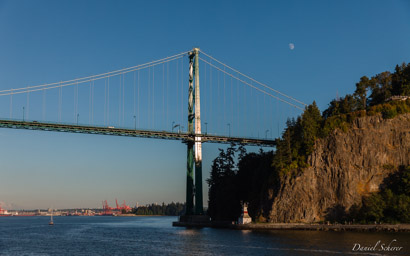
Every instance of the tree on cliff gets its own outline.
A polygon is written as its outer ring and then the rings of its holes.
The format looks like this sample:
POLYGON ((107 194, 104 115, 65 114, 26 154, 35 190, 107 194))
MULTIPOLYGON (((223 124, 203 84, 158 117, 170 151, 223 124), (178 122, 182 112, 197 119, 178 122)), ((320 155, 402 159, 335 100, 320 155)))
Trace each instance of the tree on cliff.
POLYGON ((406 65, 405 63, 404 63, 399 66, 400 65, 396 65, 395 69, 395 73, 392 74, 392 94, 395 95, 410 95, 410 63, 406 65))
POLYGON ((352 95, 348 94, 344 96, 346 97, 341 97, 341 98, 337 100, 337 99, 332 100, 329 104, 329 106, 323 113, 323 118, 326 119, 333 116, 350 113, 358 109, 357 106, 359 105, 356 97, 352 95))
POLYGON ((376 76, 372 77, 370 84, 370 85, 372 92, 370 96, 370 105, 375 105, 383 103, 385 100, 392 96, 392 77, 390 72, 386 71, 376 75, 376 76))
POLYGON ((302 152, 300 152, 303 156, 307 156, 312 152, 314 145, 316 139, 319 138, 321 131, 322 117, 320 111, 317 106, 314 100, 313 103, 307 107, 301 117, 302 144, 302 152))
POLYGON ((312 103, 312 104, 306 107, 303 114, 295 120, 293 119, 287 121, 285 130, 282 136, 282 138, 277 140, 276 152, 273 158, 272 165, 284 175, 292 171, 298 170, 300 168, 306 167, 306 162, 307 156, 313 151, 315 140, 321 136, 322 132, 322 116, 315 102, 312 103))
POLYGON ((356 89, 354 93, 354 95, 358 103, 357 108, 359 110, 365 110, 367 106, 367 92, 370 86, 370 81, 368 77, 366 76, 362 76, 364 77, 361 77, 359 82, 357 83, 356 84, 356 89))
POLYGON ((355 111, 364 110, 368 110, 369 107, 379 105, 384 103, 392 96, 410 96, 410 64, 406 64, 404 63, 400 65, 396 65, 394 74, 388 71, 377 74, 370 78, 366 76, 361 77, 359 82, 356 85, 356 89, 353 95, 348 94, 340 99, 335 99, 330 102, 328 108, 323 113, 323 118, 327 119, 332 116, 351 113, 355 111))

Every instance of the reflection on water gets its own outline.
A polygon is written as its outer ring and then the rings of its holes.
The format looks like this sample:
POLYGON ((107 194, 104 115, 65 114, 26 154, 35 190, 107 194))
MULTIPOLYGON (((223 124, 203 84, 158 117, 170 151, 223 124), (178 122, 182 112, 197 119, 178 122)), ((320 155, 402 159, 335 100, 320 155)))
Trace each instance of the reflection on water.
POLYGON ((410 239, 410 233, 374 233, 350 232, 298 231, 257 231, 217 229, 190 229, 178 227, 172 227, 172 221, 176 221, 177 217, 55 217, 55 226, 48 226, 48 217, 9 217, 0 219, 0 255, 128 255, 271 255, 410 255, 410 248, 407 244, 410 239), (374 246, 379 240, 387 245, 394 239, 398 240, 393 245, 405 247, 399 252, 385 252, 377 250, 363 253, 353 252, 352 249, 356 242, 367 247, 374 246))

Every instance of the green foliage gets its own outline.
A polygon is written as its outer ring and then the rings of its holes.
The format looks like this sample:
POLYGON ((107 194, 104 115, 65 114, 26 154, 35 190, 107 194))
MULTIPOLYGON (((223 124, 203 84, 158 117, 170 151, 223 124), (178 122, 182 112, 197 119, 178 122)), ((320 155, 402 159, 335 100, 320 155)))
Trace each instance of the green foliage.
POLYGON ((306 107, 304 113, 296 121, 293 119, 287 121, 287 125, 281 139, 277 139, 276 153, 273 157, 272 166, 279 171, 281 177, 298 172, 303 168, 307 167, 307 163, 306 161, 308 156, 313 150, 316 139, 322 136, 323 132, 321 126, 322 122, 322 116, 315 102, 312 103, 312 104, 306 107))
POLYGON ((362 223, 371 223, 375 222, 392 223, 410 223, 410 166, 405 167, 401 165, 398 170, 385 179, 383 186, 384 188, 379 192, 363 198, 362 206, 360 207, 356 205, 352 206, 348 215, 348 219, 353 220, 353 219, 362 223))
POLYGON ((356 84, 356 89, 354 95, 354 96, 357 101, 357 107, 355 107, 359 110, 365 110, 367 106, 367 91, 370 86, 370 81, 368 77, 364 76, 360 78, 360 82, 356 84))
POLYGON ((343 130, 341 131, 347 132, 349 128, 350 125, 349 124, 347 121, 347 115, 343 114, 344 115, 332 116, 330 117, 325 120, 323 128, 322 133, 324 137, 328 136, 331 132, 337 128, 343 130))
POLYGON ((409 113, 410 113, 410 99, 405 100, 397 101, 392 101, 374 106, 369 107, 367 113, 368 116, 377 115, 375 114, 382 113, 383 118, 389 119, 394 117, 400 114, 409 113))
POLYGON ((392 76, 392 94, 395 95, 410 95, 410 63, 406 65, 405 63, 404 63, 399 66, 400 65, 396 65, 395 69, 395 73, 392 76))
POLYGON ((273 155, 273 151, 269 152, 249 153, 240 159, 238 164, 237 181, 238 194, 241 201, 248 202, 248 211, 250 216, 256 221, 260 221, 265 218, 264 214, 269 212, 269 209, 264 209, 265 202, 269 194, 268 190, 272 189, 275 196, 280 186, 280 181, 278 172, 271 166, 273 155))
MULTIPOLYGON (((409 113, 409 103, 405 104, 395 101, 387 103, 385 102, 392 96, 410 96, 410 64, 403 64, 399 66, 397 64, 394 74, 386 71, 369 78, 365 76, 361 77, 359 82, 356 85, 356 89, 353 95, 347 95, 339 99, 335 99, 330 102, 328 108, 322 113, 325 120, 331 117, 352 113, 362 110, 367 110, 367 115, 371 116, 381 112, 384 118, 392 118, 398 114, 409 113), (369 97, 366 96, 370 93, 369 97)), ((337 122, 343 127, 343 122, 352 122, 349 120, 344 120, 342 118, 337 122)), ((335 122, 332 123, 333 124, 326 128, 335 127, 335 122)))
POLYGON ((370 83, 371 91, 369 104, 372 105, 376 105, 381 104, 387 100, 388 98, 392 96, 392 76, 390 72, 386 71, 376 75, 376 76, 372 77, 370 83))
POLYGON ((332 116, 340 115, 343 114, 347 114, 357 110, 361 110, 362 108, 357 106, 362 106, 357 104, 361 103, 360 102, 360 100, 349 94, 345 95, 347 96, 341 98, 337 100, 337 99, 332 100, 329 104, 329 107, 323 113, 323 117, 326 119, 332 116))
POLYGON ((323 115, 324 119, 327 119, 333 116, 336 116, 341 114, 340 111, 340 103, 338 99, 334 99, 329 103, 329 107, 324 111, 323 110, 323 115))
POLYGON ((410 196, 410 166, 405 167, 401 166, 400 168, 399 166, 399 171, 392 174, 385 180, 385 185, 390 189, 391 189, 394 194, 402 194, 410 196))
POLYGON ((162 205, 154 204, 149 205, 145 206, 142 206, 135 208, 132 209, 132 213, 136 214, 137 215, 160 215, 175 216, 179 216, 184 214, 185 212, 185 202, 184 204, 180 203, 175 203, 173 202, 170 204, 165 205, 163 202, 162 205))
POLYGON ((273 185, 279 188, 279 180, 277 172, 271 166, 273 152, 246 153, 245 149, 242 145, 238 148, 231 146, 225 151, 221 149, 218 157, 213 162, 210 178, 207 180, 209 188, 208 214, 212 220, 227 221, 236 221, 241 213, 241 202, 248 202, 248 210, 251 217, 255 220, 260 218, 267 210, 261 209, 262 202, 267 194, 266 190, 273 185), (238 161, 233 160, 238 158, 238 161))
POLYGON ((236 174, 237 170, 234 159, 236 151, 235 147, 231 145, 226 151, 221 149, 218 157, 213 161, 210 178, 207 180, 209 189, 208 215, 214 220, 226 220, 230 221, 235 220, 240 216, 241 207, 239 198, 236 192, 237 188, 236 174))
MULTIPOLYGON (((335 115, 329 115, 329 109, 327 110, 328 117, 324 119, 322 130, 322 136, 325 137, 330 134, 333 130, 338 129, 347 132, 354 120, 360 117, 366 116, 372 116, 381 113, 383 118, 387 119, 392 118, 400 114, 410 113, 410 98, 405 101, 391 101, 386 103, 368 107, 367 111, 365 110, 360 110, 352 112, 335 115)), ((325 117, 325 111, 324 114, 325 117)))
POLYGON ((321 129, 322 117, 320 111, 317 106, 315 102, 307 107, 301 117, 301 122, 300 122, 302 134, 301 152, 303 156, 309 155, 313 150, 314 145, 315 141, 321 133, 321 129))
POLYGON ((383 212, 386 206, 384 199, 381 194, 375 194, 371 196, 364 198, 363 202, 362 211, 362 215, 364 219, 368 222, 372 222, 377 221, 375 222, 380 222, 383 218, 384 217, 383 212))
POLYGON ((397 111, 395 106, 384 106, 382 110, 382 114, 383 118, 388 119, 394 118, 397 114, 397 111))
POLYGON ((388 98, 394 95, 410 96, 410 63, 408 64, 403 63, 403 64, 399 66, 397 65, 393 74, 389 72, 383 72, 371 78, 370 82, 371 94, 369 98, 369 105, 372 106, 384 103, 388 98))

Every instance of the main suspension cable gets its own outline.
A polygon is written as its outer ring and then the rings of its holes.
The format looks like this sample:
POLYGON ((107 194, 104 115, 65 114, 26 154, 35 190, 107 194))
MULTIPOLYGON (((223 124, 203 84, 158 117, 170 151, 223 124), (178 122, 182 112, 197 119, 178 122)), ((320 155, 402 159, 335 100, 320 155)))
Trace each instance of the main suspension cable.
POLYGON ((303 111, 303 108, 300 107, 287 101, 282 99, 267 92, 237 77, 233 75, 232 74, 225 71, 220 68, 215 66, 216 65, 211 64, 205 60, 201 58, 200 59, 209 65, 230 76, 251 87, 263 93, 272 97, 285 103, 295 107, 303 111))
POLYGON ((243 76, 254 82, 259 84, 264 87, 277 93, 292 100, 305 106, 307 106, 308 105, 292 97, 287 95, 264 84, 248 76, 220 61, 209 55, 201 50, 200 52, 211 59, 212 59, 222 65, 243 76))
MULTIPOLYGON (((90 76, 63 81, 33 86, 24 87, 15 89, 0 90, 0 93, 7 92, 32 89, 33 88, 46 87, 51 85, 55 85, 61 83, 65 84, 66 83, 77 82, 82 83, 87 82, 90 80, 88 79, 97 78, 93 80, 96 80, 101 79, 106 77, 108 76, 112 76, 119 75, 115 73, 126 73, 134 71, 139 69, 140 68, 146 68, 149 66, 157 64, 159 62, 168 61, 168 60, 177 58, 188 53, 188 51, 161 59, 142 64, 136 66, 125 68, 118 70, 108 72, 90 76), (86 80, 87 81, 82 81, 82 80, 86 80), (115 74, 113 75, 110 74, 115 74)), ((3 95, 2 93, 0 96, 3 95)))
MULTIPOLYGON (((14 94, 18 94, 30 92, 40 91, 44 89, 46 90, 73 85, 86 83, 92 80, 98 80, 102 79, 116 76, 134 71, 152 67, 181 58, 183 57, 181 56, 165 60, 161 62, 157 62, 153 64, 151 64, 147 66, 140 67, 130 70, 125 71, 122 73, 118 73, 102 76, 100 76, 96 75, 99 77, 94 76, 91 78, 87 80, 82 80, 80 81, 79 79, 62 82, 54 83, 49 84, 40 86, 34 86, 38 88, 33 89, 29 89, 29 87, 20 88, 16 89, 12 89, 0 91, 0 96, 4 96, 14 94), (52 85, 54 86, 49 86, 52 85)), ((30 87, 33 88, 35 87, 30 87)))

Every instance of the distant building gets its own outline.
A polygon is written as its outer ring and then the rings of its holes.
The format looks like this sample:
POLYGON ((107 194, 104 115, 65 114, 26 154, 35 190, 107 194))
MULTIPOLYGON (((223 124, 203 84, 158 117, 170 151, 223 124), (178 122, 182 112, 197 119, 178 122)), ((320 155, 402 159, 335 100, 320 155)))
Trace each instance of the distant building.
POLYGON ((392 96, 387 99, 386 98, 386 102, 391 101, 404 101, 410 98, 410 96, 406 96, 394 95, 396 96, 392 96))
POLYGON ((6 209, 2 209, 0 206, 0 215, 11 215, 11 213, 9 213, 6 209))

